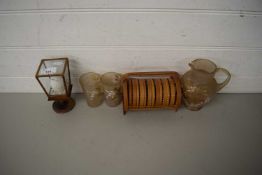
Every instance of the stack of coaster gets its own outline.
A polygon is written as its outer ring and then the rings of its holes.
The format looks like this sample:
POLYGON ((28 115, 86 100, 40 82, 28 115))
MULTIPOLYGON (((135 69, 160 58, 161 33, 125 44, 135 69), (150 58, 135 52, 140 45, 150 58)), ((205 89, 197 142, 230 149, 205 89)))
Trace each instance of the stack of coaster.
POLYGON ((172 109, 176 110, 180 107, 182 95, 181 90, 180 75, 176 72, 131 72, 133 73, 128 73, 124 75, 122 79, 123 99, 123 110, 124 114, 129 110, 139 110, 156 109, 160 108, 165 109, 172 109))

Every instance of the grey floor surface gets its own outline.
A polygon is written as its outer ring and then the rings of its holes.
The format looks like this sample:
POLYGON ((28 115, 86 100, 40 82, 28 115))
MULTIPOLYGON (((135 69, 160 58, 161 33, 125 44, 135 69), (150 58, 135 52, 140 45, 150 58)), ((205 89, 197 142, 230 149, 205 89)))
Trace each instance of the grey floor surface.
POLYGON ((54 113, 51 107, 52 102, 48 102, 44 94, 0 94, 0 175, 7 175, 206 175, 262 175, 262 94, 220 94, 208 105, 199 112, 192 112, 182 108, 177 112, 167 110, 132 112, 122 115, 122 106, 115 108, 110 108, 105 105, 97 108, 88 108, 82 95, 73 95, 78 103, 72 112, 63 115, 54 113))

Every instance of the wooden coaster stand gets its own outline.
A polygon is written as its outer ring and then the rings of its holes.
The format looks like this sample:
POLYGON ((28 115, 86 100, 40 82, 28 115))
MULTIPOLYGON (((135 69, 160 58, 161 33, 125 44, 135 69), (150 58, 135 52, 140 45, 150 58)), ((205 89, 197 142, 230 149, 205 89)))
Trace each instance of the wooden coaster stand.
POLYGON ((164 109, 172 109, 176 110, 180 107, 181 103, 182 94, 181 90, 180 75, 176 72, 134 72, 123 75, 122 81, 123 99, 123 112, 125 115, 128 110, 148 110, 161 108, 164 109))

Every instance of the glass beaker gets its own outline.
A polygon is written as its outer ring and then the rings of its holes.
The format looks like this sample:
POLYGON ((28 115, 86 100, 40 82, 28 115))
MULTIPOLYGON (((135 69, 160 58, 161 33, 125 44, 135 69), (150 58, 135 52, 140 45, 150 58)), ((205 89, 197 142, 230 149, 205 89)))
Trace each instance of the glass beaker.
POLYGON ((118 73, 114 72, 108 72, 104 74, 103 74, 101 78, 103 87, 106 104, 111 107, 113 107, 117 106, 121 103, 122 99, 121 88, 121 79, 122 75, 118 73))
POLYGON ((81 75, 79 81, 85 95, 88 106, 92 107, 96 107, 102 104, 104 99, 103 88, 102 89, 101 79, 101 75, 93 72, 89 72, 81 75))

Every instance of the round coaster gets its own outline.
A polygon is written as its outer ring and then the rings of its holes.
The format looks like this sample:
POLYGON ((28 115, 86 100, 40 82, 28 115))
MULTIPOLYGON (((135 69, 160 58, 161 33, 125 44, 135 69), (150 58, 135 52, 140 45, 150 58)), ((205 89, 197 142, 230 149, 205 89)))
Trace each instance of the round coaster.
POLYGON ((133 101, 132 98, 133 100, 132 92, 133 88, 132 87, 132 80, 128 79, 128 105, 131 106, 133 105, 133 101))
POLYGON ((173 78, 175 79, 176 91, 176 95, 175 106, 177 110, 181 104, 182 94, 180 80, 179 78, 173 78))
POLYGON ((133 95, 133 99, 132 97, 133 101, 132 106, 137 107, 139 104, 139 91, 138 80, 136 79, 132 79, 132 85, 133 95))
POLYGON ((175 102, 176 94, 175 82, 174 82, 173 78, 169 78, 168 81, 169 81, 170 91, 170 101, 169 105, 172 106, 174 106, 175 102))
POLYGON ((147 107, 151 107, 154 106, 155 102, 155 88, 154 81, 152 79, 148 79, 147 82, 147 107))
POLYGON ((155 102, 156 106, 162 106, 163 104, 163 95, 162 84, 161 79, 155 79, 156 94, 156 100, 155 102))
POLYGON ((139 79, 139 90, 140 96, 139 107, 142 108, 146 106, 146 102, 147 98, 146 93, 146 80, 144 79, 139 79))
POLYGON ((169 105, 170 97, 170 90, 169 83, 168 79, 162 79, 163 89, 163 104, 164 106, 168 106, 169 105))
POLYGON ((128 92, 127 85, 127 81, 124 81, 123 84, 123 112, 125 115, 128 110, 128 92))

